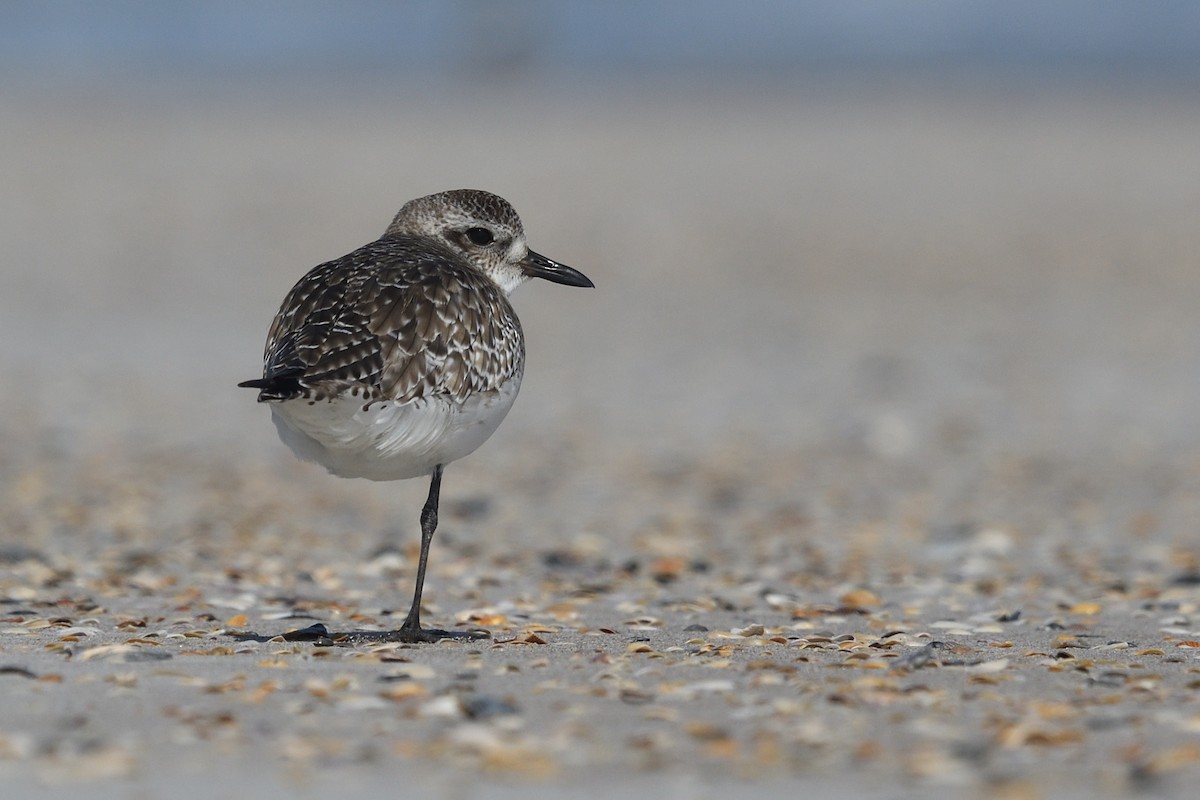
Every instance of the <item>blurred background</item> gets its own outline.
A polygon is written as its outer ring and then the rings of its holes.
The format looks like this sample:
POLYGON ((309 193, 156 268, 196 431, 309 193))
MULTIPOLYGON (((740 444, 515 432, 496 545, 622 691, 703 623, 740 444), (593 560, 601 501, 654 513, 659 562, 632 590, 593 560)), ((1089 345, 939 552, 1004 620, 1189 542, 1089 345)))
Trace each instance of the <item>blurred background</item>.
POLYGON ((775 774, 827 775, 840 797, 894 795, 915 775, 932 779, 911 796, 963 796, 968 779, 987 796, 1041 797, 1030 776, 1063 773, 1054 796, 1117 796, 1094 778, 1120 769, 1131 792, 1163 791, 1155 776, 1196 762, 1195 622, 1200 612, 1200 4, 1188 0, 762 1, 666 0, 56 2, 0 2, 0 590, 6 684, 22 697, 0 725, 5 788, 36 760, 55 781, 98 774, 156 778, 171 798, 220 776, 243 790, 278 780, 290 797, 308 787, 451 785, 450 797, 535 797, 480 764, 481 722, 508 744, 513 696, 531 746, 505 757, 538 766, 561 757, 558 799, 629 784, 661 766, 682 779, 655 794, 700 797, 775 774), (440 660, 429 705, 378 705, 379 681, 406 675, 303 645, 271 679, 222 627, 277 633, 304 619, 349 626, 398 624, 411 587, 424 480, 382 485, 336 479, 290 455, 243 380, 259 376, 265 331, 286 292, 306 270, 377 238, 404 201, 443 189, 490 189, 515 204, 536 250, 586 272, 596 289, 527 284, 513 298, 529 341, 522 395, 491 442, 448 469, 424 602, 429 625, 492 619, 497 640, 546 622, 550 646, 409 650, 417 668, 440 660), (161 626, 228 658, 83 663, 107 641, 147 642, 161 626), (850 671, 885 631, 885 649, 942 638, 954 648, 910 650, 959 669, 850 671), (751 638, 740 655, 694 645, 752 625, 813 636, 829 653, 751 638), (451 723, 438 703, 475 690, 494 709, 451 723), (644 634, 667 648, 652 661, 633 650, 644 634), (699 695, 675 692, 702 671, 699 695))
POLYGON ((3 473, 19 490, 88 481, 72 469, 129 480, 175 480, 185 496, 201 474, 287 475, 300 489, 365 500, 367 492, 292 463, 251 394, 233 385, 258 374, 264 332, 285 292, 306 269, 376 238, 406 199, 453 187, 487 188, 514 202, 537 249, 592 276, 596 291, 527 285, 514 299, 530 341, 523 397, 495 439, 461 467, 480 492, 528 491, 493 480, 496 472, 523 474, 568 497, 560 519, 626 501, 648 514, 668 489, 636 495, 642 469, 683 486, 737 486, 838 529, 854 517, 889 519, 901 504, 925 526, 1021 517, 1054 475, 1085 499, 1115 503, 1113 530, 1197 479, 1200 269, 1200 6, 1187 2, 745 2, 524 2, 56 2, 0 5, 0 347, 3 473))

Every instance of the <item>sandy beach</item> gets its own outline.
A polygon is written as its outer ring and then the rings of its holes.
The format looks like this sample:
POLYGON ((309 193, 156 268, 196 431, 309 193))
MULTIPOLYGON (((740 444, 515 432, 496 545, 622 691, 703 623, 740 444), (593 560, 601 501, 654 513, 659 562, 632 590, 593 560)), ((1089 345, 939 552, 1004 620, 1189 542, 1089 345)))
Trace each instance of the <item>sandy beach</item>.
POLYGON ((1187 797, 1200 775, 1200 263, 1200 111, 1194 93, 1141 85, 1028 87, 897 82, 878 85, 712 86, 430 92, 417 86, 11 87, 0 93, 0 282, 0 768, 6 795, 171 798, 411 794, 454 798, 725 797, 1187 797), (528 339, 526 383, 507 421, 480 451, 447 469, 425 600, 428 624, 487 628, 490 640, 429 645, 318 645, 272 637, 319 622, 341 631, 397 626, 410 598, 424 481, 382 484, 337 479, 292 458, 241 381, 258 375, 264 333, 284 293, 306 269, 377 238, 404 200, 460 186, 493 190, 515 204, 535 249, 587 273, 595 291, 531 284, 513 296, 528 339))

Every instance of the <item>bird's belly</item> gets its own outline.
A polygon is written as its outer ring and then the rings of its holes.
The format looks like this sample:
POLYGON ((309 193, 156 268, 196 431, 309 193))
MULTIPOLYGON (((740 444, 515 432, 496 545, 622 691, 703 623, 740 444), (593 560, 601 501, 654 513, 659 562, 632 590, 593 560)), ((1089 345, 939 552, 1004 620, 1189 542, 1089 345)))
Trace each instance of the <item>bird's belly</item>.
POLYGON ((498 390, 475 394, 461 404, 446 398, 423 398, 408 403, 376 402, 364 409, 363 399, 350 396, 312 402, 303 398, 271 403, 273 420, 280 436, 298 457, 324 465, 332 474, 382 481, 404 479, 430 474, 437 464, 446 464, 473 452, 495 431, 513 404, 519 387, 520 380, 511 380, 498 390))

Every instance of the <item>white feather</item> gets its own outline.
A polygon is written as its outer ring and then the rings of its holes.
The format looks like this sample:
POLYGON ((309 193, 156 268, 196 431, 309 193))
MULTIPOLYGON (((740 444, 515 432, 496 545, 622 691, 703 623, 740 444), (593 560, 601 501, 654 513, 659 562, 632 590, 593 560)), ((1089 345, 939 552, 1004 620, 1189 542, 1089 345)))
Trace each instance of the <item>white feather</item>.
POLYGON ((495 391, 474 394, 461 404, 442 398, 424 398, 411 402, 377 401, 364 409, 363 399, 344 395, 333 399, 312 402, 303 398, 271 403, 273 420, 280 436, 299 458, 323 465, 335 475, 383 481, 411 478, 430 474, 438 463, 445 465, 474 451, 495 431, 512 406, 520 386, 519 376, 495 391))

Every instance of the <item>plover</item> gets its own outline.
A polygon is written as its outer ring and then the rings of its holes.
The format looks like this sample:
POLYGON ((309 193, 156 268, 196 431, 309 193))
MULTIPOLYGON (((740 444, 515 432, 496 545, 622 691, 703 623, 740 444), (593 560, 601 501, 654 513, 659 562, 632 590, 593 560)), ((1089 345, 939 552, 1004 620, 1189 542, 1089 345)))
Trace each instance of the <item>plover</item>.
POLYGON ((420 607, 429 549, 438 521, 438 502, 444 466, 475 451, 497 428, 513 404, 523 377, 525 351, 523 331, 507 295, 531 277, 571 286, 594 286, 583 273, 529 250, 520 217, 506 200, 485 191, 455 189, 405 203, 381 238, 342 257, 313 268, 288 293, 267 334, 263 377, 238 384, 259 390, 258 401, 269 405, 280 437, 300 458, 321 464, 335 475, 384 481, 430 476, 429 493, 420 517, 421 541, 412 605, 401 627, 385 636, 392 641, 421 642, 467 634, 421 628, 420 607))

